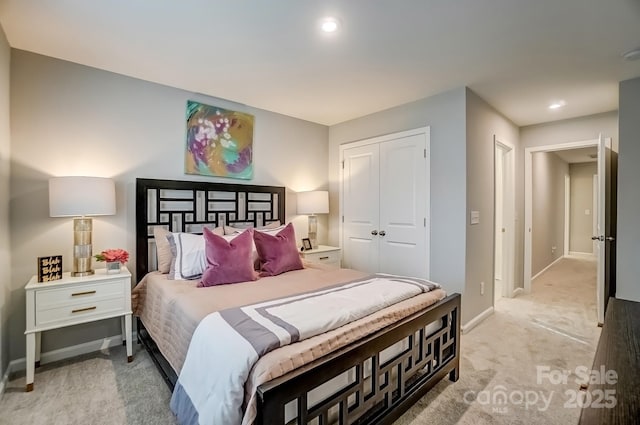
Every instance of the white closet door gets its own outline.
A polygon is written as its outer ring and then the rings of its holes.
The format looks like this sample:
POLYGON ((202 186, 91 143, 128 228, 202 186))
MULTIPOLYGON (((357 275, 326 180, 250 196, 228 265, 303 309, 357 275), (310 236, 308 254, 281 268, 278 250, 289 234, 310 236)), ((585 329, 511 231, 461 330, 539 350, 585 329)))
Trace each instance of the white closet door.
POLYGON ((429 274, 429 262, 427 249, 428 227, 427 207, 428 191, 428 183, 426 149, 426 137, 424 133, 380 143, 380 212, 379 239, 380 243, 379 256, 379 271, 389 273, 427 278, 429 274))
POLYGON ((375 144, 345 149, 343 156, 344 163, 343 176, 343 261, 345 267, 374 273, 378 271, 378 238, 377 234, 379 218, 379 146, 375 144))

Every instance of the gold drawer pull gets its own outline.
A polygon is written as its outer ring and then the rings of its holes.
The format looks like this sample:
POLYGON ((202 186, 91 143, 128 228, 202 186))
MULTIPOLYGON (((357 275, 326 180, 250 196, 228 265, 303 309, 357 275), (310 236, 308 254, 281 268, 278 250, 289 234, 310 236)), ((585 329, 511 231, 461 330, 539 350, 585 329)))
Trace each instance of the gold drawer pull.
POLYGON ((94 310, 98 307, 95 306, 90 307, 84 308, 72 310, 71 314, 72 313, 76 313, 83 312, 87 311, 94 310))
POLYGON ((96 292, 96 290, 91 290, 93 291, 87 291, 83 292, 73 293, 71 295, 72 297, 75 296, 89 295, 97 293, 96 292))
POLYGON ((323 256, 325 257, 320 257, 319 260, 324 260, 329 259, 329 256, 323 256))

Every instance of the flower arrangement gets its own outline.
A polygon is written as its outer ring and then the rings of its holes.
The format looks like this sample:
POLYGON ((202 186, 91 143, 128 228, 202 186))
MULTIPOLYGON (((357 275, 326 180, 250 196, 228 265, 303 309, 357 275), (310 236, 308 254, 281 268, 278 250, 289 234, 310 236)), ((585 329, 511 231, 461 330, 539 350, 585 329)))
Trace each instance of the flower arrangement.
POLYGON ((127 262, 129 258, 129 254, 126 250, 120 249, 109 249, 101 251, 101 253, 94 256, 97 261, 115 262, 119 262, 123 264, 127 262))

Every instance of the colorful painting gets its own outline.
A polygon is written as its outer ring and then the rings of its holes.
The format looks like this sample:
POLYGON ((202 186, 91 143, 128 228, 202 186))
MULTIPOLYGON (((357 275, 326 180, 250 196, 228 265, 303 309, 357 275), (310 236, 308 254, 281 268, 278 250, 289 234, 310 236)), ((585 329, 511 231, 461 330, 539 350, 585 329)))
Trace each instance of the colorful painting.
POLYGON ((254 117, 246 113, 227 110, 193 101, 187 101, 187 118, 185 164, 185 173, 191 174, 226 177, 240 179, 251 179, 253 175, 253 163, 252 158, 254 117))

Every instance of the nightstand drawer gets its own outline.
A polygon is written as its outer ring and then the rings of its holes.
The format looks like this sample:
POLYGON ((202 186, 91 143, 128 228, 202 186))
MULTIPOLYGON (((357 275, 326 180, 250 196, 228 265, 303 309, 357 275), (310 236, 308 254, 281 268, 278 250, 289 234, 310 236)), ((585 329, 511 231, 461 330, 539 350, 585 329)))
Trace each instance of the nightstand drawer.
POLYGON ((310 253, 305 253, 304 257, 307 261, 320 263, 325 264, 340 264, 340 250, 335 251, 322 252, 310 253))
POLYGON ((92 319, 96 316, 107 315, 111 313, 124 312, 125 308, 125 302, 123 297, 114 297, 116 298, 97 300, 86 300, 84 303, 53 308, 46 309, 39 306, 35 318, 36 326, 45 327, 55 323, 62 322, 66 324, 72 324, 75 320, 82 322, 86 318, 92 319))
POLYGON ((124 285, 122 280, 111 281, 98 283, 77 285, 71 287, 52 289, 42 289, 35 292, 37 309, 41 310, 62 305, 74 305, 78 303, 89 303, 107 298, 118 297, 124 296, 124 285))

